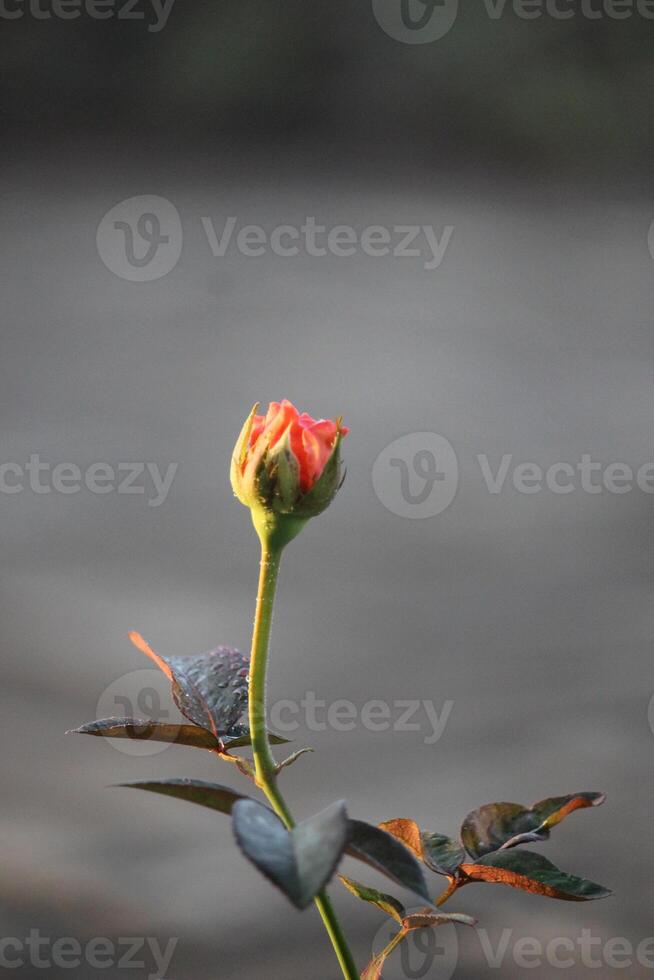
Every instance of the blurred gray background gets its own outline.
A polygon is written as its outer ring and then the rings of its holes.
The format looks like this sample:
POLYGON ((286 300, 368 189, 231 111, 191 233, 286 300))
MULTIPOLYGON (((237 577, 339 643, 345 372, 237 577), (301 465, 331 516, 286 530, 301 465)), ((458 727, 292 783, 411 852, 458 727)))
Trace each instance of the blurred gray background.
MULTIPOLYGON (((346 797, 351 815, 374 822, 407 815, 431 830, 454 834, 468 810, 490 800, 532 801, 577 790, 606 790, 605 807, 572 816, 541 850, 561 866, 614 888, 614 898, 591 905, 557 903, 497 886, 470 886, 449 905, 478 917, 493 948, 507 942, 501 967, 489 965, 480 936, 462 931, 431 958, 392 961, 384 978, 648 977, 654 958, 618 968, 604 945, 620 936, 637 946, 653 934, 650 836, 652 769, 653 497, 634 485, 630 492, 588 491, 519 493, 510 476, 518 463, 625 463, 634 470, 652 461, 654 263, 647 244, 654 211, 651 190, 652 23, 634 13, 630 19, 490 18, 481 4, 463 9, 448 34, 434 43, 405 44, 383 32, 370 6, 177 2, 164 29, 154 34, 141 21, 39 20, 30 13, 2 24, 0 44, 8 72, 0 96, 4 120, 2 253, 3 291, 0 462, 21 467, 36 453, 46 465, 145 462, 178 466, 170 493, 158 508, 144 494, 33 492, 1 493, 3 562, 0 582, 3 720, 0 903, 2 937, 151 937, 179 939, 167 980, 333 980, 338 972, 316 912, 298 913, 237 854, 227 819, 190 805, 107 786, 143 777, 193 776, 239 786, 238 774, 205 754, 173 746, 143 758, 129 745, 63 735, 120 693, 136 698, 147 663, 125 638, 135 628, 164 654, 195 653, 225 642, 248 650, 258 553, 247 513, 230 495, 227 460, 251 403, 287 397, 317 416, 343 415, 351 430, 343 449, 349 473, 340 496, 286 553, 273 641, 270 698, 367 701, 425 699, 452 711, 437 743, 424 713, 418 731, 296 731, 293 744, 317 749, 281 777, 299 818, 346 797), (424 269, 425 256, 344 256, 212 254, 202 221, 210 217, 219 235, 227 216, 270 230, 314 217, 324 225, 453 227, 439 268, 424 269), (449 508, 423 520, 395 514, 372 488, 372 464, 391 441, 421 431, 448 438, 458 458, 458 491, 449 508), (181 250, 167 275, 146 283, 116 275, 95 243, 102 217, 121 201, 146 195, 165 197, 181 216, 171 247, 181 250), (514 954, 520 939, 568 937, 578 946, 584 929, 600 939, 590 964, 523 966, 514 954), (477 457, 496 470, 506 453, 512 463, 501 493, 489 493, 477 457)), ((384 919, 336 886, 331 887, 363 968, 384 919)), ((20 978, 159 977, 148 956, 142 968, 15 968, 20 978)), ((399 501, 399 470, 388 467, 381 497, 399 501)), ((347 873, 412 900, 361 865, 347 873)))

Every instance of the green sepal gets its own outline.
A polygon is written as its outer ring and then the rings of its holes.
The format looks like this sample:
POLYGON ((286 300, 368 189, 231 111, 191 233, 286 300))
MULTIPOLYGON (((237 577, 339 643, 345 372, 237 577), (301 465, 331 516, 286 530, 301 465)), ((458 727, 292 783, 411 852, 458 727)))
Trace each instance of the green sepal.
POLYGON ((296 515, 316 516, 323 512, 331 503, 343 482, 344 475, 342 471, 340 448, 342 436, 339 430, 334 441, 332 452, 326 463, 322 473, 309 492, 300 497, 294 509, 296 515))

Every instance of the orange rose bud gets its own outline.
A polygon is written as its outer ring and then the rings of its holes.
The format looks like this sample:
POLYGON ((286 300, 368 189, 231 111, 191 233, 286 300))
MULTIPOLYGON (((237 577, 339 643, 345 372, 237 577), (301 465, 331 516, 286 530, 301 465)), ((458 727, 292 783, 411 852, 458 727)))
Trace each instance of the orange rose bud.
POLYGON ((291 518, 300 525, 289 538, 295 535, 306 520, 321 513, 331 502, 342 482, 340 451, 340 440, 349 432, 339 420, 315 420, 306 413, 300 413, 288 400, 272 402, 265 416, 256 414, 259 405, 254 407, 244 425, 234 450, 231 467, 231 480, 234 493, 243 504, 251 508, 257 529, 262 522, 269 527, 280 525, 278 518, 291 518))

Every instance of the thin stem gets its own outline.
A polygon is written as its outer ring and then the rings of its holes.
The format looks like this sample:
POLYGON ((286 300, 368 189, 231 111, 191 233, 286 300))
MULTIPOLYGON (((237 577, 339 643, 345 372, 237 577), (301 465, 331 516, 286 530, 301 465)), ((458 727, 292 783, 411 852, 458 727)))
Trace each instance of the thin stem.
POLYGON ((351 952, 341 926, 330 899, 324 890, 313 900, 320 914, 331 941, 345 980, 359 980, 359 974, 351 952))
POLYGON ((448 886, 436 901, 436 906, 440 908, 449 900, 449 898, 466 882, 456 878, 451 878, 448 886))
MULTIPOLYGON (((267 663, 272 616, 282 550, 268 547, 262 542, 260 572, 251 651, 249 693, 249 722, 255 768, 256 783, 266 796, 275 811, 288 829, 293 829, 294 820, 277 784, 277 767, 269 745, 266 723, 266 685, 267 663)), ((359 980, 359 974, 338 919, 326 892, 321 892, 314 900, 331 940, 345 980, 359 980)))

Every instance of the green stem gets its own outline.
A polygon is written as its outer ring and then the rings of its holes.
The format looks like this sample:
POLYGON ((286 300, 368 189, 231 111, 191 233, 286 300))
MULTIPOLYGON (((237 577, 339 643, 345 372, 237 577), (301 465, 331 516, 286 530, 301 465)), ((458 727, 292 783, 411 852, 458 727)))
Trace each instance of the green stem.
MULTIPOLYGON (((294 820, 277 784, 277 767, 269 745, 266 721, 266 681, 268 652, 273 609, 281 556, 283 547, 271 547, 262 540, 261 564, 251 651, 249 693, 249 720, 257 785, 264 793, 275 811, 288 829, 293 829, 294 820)), ((345 980, 359 980, 359 974, 341 927, 326 891, 315 897, 315 902, 331 940, 345 980)))

